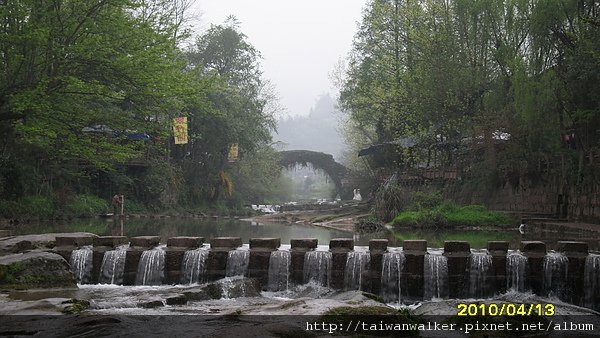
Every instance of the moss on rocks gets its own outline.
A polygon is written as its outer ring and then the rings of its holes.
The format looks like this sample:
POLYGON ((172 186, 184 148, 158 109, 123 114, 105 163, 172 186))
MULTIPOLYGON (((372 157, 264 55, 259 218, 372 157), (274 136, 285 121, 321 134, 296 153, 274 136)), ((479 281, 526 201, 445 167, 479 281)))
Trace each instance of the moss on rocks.
POLYGON ((57 254, 45 252, 30 252, 22 254, 17 254, 0 257, 0 287, 5 288, 21 289, 38 288, 71 287, 76 287, 76 281, 68 263, 64 258, 57 254))

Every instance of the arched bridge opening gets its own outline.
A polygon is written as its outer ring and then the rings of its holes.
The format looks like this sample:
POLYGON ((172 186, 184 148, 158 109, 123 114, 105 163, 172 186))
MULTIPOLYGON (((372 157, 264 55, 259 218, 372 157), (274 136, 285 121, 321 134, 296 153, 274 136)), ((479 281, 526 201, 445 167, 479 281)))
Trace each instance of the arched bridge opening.
POLYGON ((346 199, 351 198, 351 192, 343 183, 348 170, 345 166, 335 161, 332 155, 326 153, 307 150, 288 150, 279 152, 280 157, 279 162, 280 165, 285 168, 290 169, 298 165, 306 167, 310 163, 314 169, 319 169, 326 173, 336 187, 336 194, 339 194, 342 199, 346 199))

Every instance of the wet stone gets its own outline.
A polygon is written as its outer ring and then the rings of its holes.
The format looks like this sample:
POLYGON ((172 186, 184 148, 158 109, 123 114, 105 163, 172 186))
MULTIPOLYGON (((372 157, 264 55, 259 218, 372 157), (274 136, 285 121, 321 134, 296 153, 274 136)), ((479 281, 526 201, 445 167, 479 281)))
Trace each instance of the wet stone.
POLYGON ((495 255, 506 254, 509 248, 509 242, 507 241, 488 241, 487 245, 487 249, 489 253, 495 255))
POLYGON ((161 307, 165 306, 165 305, 162 300, 152 300, 146 302, 138 303, 138 307, 145 308, 154 308, 161 307))
POLYGON ((242 246, 242 241, 240 237, 217 237, 212 239, 211 238, 210 245, 212 249, 233 249, 242 246))
POLYGON ((281 239, 279 238, 251 238, 249 242, 250 249, 263 249, 276 250, 280 247, 281 243, 281 239))
POLYGON ((445 241, 444 244, 444 255, 448 256, 461 255, 470 255, 470 246, 469 242, 465 241, 445 241))
POLYGON ((588 244, 584 242, 564 241, 558 241, 558 251, 564 253, 568 256, 587 256, 589 252, 588 244))
POLYGON ((172 237, 167 239, 167 247, 176 247, 181 248, 194 249, 200 247, 204 242, 204 237, 191 237, 179 236, 177 237, 172 237))
POLYGON ((427 241, 425 240, 405 240, 403 244, 403 248, 404 252, 421 252, 423 253, 427 251, 427 241))
POLYGON ((544 242, 538 241, 525 241, 521 242, 521 251, 528 255, 529 256, 539 256, 537 255, 545 256, 546 254, 546 245, 544 242))
POLYGON ((188 298, 184 295, 178 295, 176 296, 170 297, 166 299, 166 304, 169 305, 186 305, 188 301, 188 298))
POLYGON ((158 246, 160 243, 160 237, 158 236, 137 236, 139 237, 134 237, 130 238, 130 246, 133 247, 148 248, 152 248, 158 246))
POLYGON ((93 238, 93 246, 96 247, 102 246, 109 247, 117 247, 117 246, 129 243, 129 241, 127 237, 123 236, 101 236, 93 238))
POLYGON ((56 247, 79 247, 91 245, 93 244, 93 236, 87 235, 83 235, 79 236, 56 236, 56 247))
POLYGON ((388 246, 388 240, 386 239, 373 239, 369 241, 369 250, 372 251, 386 251, 388 246))
POLYGON ((316 248, 318 244, 318 240, 315 238, 304 238, 302 239, 291 239, 290 241, 291 249, 294 250, 303 250, 301 249, 308 250, 314 249, 316 248))
POLYGON ((330 250, 333 251, 352 251, 354 248, 354 240, 349 238, 337 238, 335 239, 331 239, 329 245, 330 250))

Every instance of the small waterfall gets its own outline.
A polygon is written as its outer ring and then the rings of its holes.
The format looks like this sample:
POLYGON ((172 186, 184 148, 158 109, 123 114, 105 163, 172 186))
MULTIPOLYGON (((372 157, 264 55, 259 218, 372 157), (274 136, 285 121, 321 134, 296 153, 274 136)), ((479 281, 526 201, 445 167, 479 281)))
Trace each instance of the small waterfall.
POLYGON ((424 299, 443 298, 448 298, 449 287, 447 257, 440 254, 434 254, 430 253, 425 255, 424 268, 424 299))
POLYGON ((492 267, 492 256, 485 252, 474 252, 470 254, 469 273, 469 297, 479 298, 490 297, 494 294, 493 282, 492 267))
POLYGON ((93 255, 92 246, 84 246, 79 249, 73 250, 71 255, 70 262, 71 268, 76 278, 77 283, 86 284, 90 282, 92 269, 93 255))
POLYGON ((370 269, 370 252, 351 251, 347 255, 344 276, 344 290, 362 290, 363 287, 367 278, 364 273, 370 269))
POLYGON ((329 286, 331 274, 332 255, 331 252, 325 251, 309 251, 305 253, 303 269, 304 273, 304 283, 314 282, 324 286, 329 286))
POLYGON ((189 250, 184 253, 182 264, 182 271, 180 281, 182 284, 186 284, 199 283, 204 282, 204 280, 206 269, 206 260, 208 256, 209 251, 203 248, 199 248, 194 250, 189 250))
POLYGON ((268 274, 268 291, 284 291, 289 289, 289 282, 290 272, 289 272, 291 261, 291 255, 289 251, 284 251, 279 250, 271 252, 269 263, 268 274))
POLYGON ((136 278, 136 285, 161 285, 164 278, 164 271, 165 251, 161 248, 153 248, 155 249, 143 251, 138 266, 136 278))
POLYGON ((523 255, 520 251, 515 251, 508 253, 506 263, 507 279, 507 290, 522 292, 526 291, 525 281, 527 277, 526 273, 528 265, 528 261, 527 257, 523 255))
POLYGON ((106 284, 114 284, 119 285, 123 283, 123 277, 124 271, 125 261, 128 245, 118 246, 115 250, 106 251, 104 254, 100 271, 99 283, 106 284))
POLYGON ((228 258, 226 268, 226 277, 240 276, 244 276, 247 271, 249 260, 249 256, 250 252, 247 250, 231 250, 228 254, 228 258))
POLYGON ((401 300, 401 286, 400 277, 404 262, 404 256, 403 252, 388 252, 383 254, 382 261, 381 291, 382 297, 386 303, 393 302, 401 300))
POLYGON ((600 311, 600 254, 589 254, 586 258, 584 270, 584 288, 585 292, 584 299, 584 306, 595 310, 600 311))
POLYGON ((566 283, 568 272, 568 258, 561 253, 553 252, 548 252, 543 261, 544 277, 543 283, 544 291, 548 296, 555 296, 562 300, 566 299, 567 290, 566 283))

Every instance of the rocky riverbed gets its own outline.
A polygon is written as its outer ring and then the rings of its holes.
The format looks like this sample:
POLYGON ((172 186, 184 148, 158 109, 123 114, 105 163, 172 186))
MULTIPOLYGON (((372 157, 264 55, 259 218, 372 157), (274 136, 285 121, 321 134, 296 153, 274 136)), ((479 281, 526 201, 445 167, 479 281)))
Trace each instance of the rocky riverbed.
MULTIPOLYGON (((485 323, 485 318, 456 317, 458 303, 497 304, 553 304, 556 316, 540 318, 546 325, 553 321, 560 323, 591 324, 595 329, 591 331, 577 331, 577 335, 566 335, 561 331, 554 330, 539 332, 537 336, 560 337, 572 337, 599 336, 600 314, 591 310, 530 294, 508 293, 492 299, 480 300, 441 300, 417 303, 412 305, 384 304, 376 296, 357 291, 339 292, 313 284, 302 285, 287 291, 277 292, 261 292, 260 287, 254 280, 246 278, 226 278, 216 282, 198 285, 182 286, 140 286, 80 285, 76 288, 70 288, 18 291, 3 291, 0 295, 0 335, 11 333, 44 337, 96 336, 100 333, 112 336, 154 336, 158 334, 175 336, 224 337, 272 336, 276 337, 329 336, 327 330, 315 330, 306 323, 348 323, 354 318, 386 321, 399 315, 408 317, 411 322, 424 324, 435 323, 457 323, 461 325, 478 322, 485 323), (332 313, 348 313, 349 316, 326 316, 332 313), (373 313, 387 316, 372 317, 373 313)), ((470 336, 458 331, 418 330, 406 335, 417 334, 422 337, 470 336)), ((486 337, 513 336, 506 332, 484 332, 486 337)), ((503 316, 502 320, 512 321, 521 326, 522 320, 503 316)))

